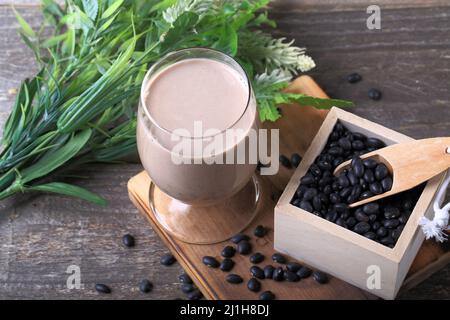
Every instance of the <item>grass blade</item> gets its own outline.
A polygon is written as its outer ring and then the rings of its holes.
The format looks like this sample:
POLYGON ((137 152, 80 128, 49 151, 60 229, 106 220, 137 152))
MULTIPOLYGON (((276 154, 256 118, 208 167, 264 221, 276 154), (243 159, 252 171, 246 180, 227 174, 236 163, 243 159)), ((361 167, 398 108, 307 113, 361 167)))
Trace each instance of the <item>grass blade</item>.
POLYGON ((105 199, 81 187, 65 183, 57 182, 50 183, 34 186, 24 188, 27 191, 37 191, 55 193, 79 198, 96 204, 105 206, 108 203, 105 199))

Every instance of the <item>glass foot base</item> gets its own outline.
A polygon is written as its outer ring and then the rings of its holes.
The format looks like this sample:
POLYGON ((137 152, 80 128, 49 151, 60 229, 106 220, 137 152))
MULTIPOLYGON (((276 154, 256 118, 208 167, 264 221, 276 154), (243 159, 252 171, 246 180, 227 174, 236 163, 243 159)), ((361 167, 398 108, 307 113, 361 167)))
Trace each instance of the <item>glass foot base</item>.
POLYGON ((258 205, 260 198, 260 183, 257 176, 254 174, 252 178, 246 186, 236 194, 219 204, 208 206, 197 206, 184 203, 169 196, 163 192, 153 183, 151 183, 149 194, 150 200, 150 207, 158 221, 165 230, 177 238, 187 243, 200 244, 209 244, 221 242, 227 240, 247 227, 253 220, 259 211, 258 205))

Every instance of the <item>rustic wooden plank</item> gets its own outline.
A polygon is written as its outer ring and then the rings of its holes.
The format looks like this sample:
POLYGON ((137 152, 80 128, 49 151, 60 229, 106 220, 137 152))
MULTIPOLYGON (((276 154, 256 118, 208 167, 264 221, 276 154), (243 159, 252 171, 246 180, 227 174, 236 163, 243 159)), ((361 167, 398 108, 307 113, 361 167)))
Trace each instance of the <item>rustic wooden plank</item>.
MULTIPOLYGON (((159 255, 167 250, 127 199, 125 183, 128 179, 142 168, 138 165, 125 165, 105 166, 98 165, 91 168, 89 181, 76 180, 83 185, 108 197, 112 202, 112 206, 101 208, 55 195, 35 195, 17 198, 0 204, 0 298, 144 298, 136 289, 135 285, 142 277, 148 277, 155 282, 155 291, 145 298, 175 298, 178 294, 176 277, 181 271, 179 266, 164 268, 159 265, 159 255), (65 269, 75 261, 81 262, 82 280, 86 289, 69 291, 65 287, 66 276, 65 269), (120 238, 125 231, 137 235, 138 247, 130 250, 121 249, 120 238), (99 296, 92 289, 96 280, 111 283, 114 290, 112 296, 99 296)), ((447 126, 450 121, 448 105, 450 94, 447 89, 450 58, 448 32, 448 8, 432 8, 437 2, 430 2, 430 8, 383 11, 383 30, 375 34, 365 30, 365 12, 320 6, 312 13, 292 12, 286 1, 280 1, 280 5, 273 9, 273 16, 279 23, 278 35, 294 36, 298 42, 308 47, 319 66, 312 74, 331 96, 354 99, 359 105, 353 110, 360 115, 417 138, 448 134, 447 126), (367 89, 376 85, 383 89, 384 97, 380 102, 372 102, 365 98, 367 89), (342 80, 352 70, 363 73, 364 81, 355 85, 349 85, 342 80)), ((21 80, 35 72, 35 67, 27 62, 34 60, 31 53, 16 34, 18 26, 7 4, 13 0, 0 0, 0 56, 0 125, 3 124, 14 99, 14 94, 10 90, 19 86, 21 80)), ((450 266, 400 297, 404 298, 450 298, 450 266)), ((40 17, 38 8, 19 8, 20 11, 33 27, 39 27, 40 17)), ((412 1, 404 6, 420 6, 419 1, 412 1)), ((86 170, 80 169, 77 174, 86 175, 86 170)))

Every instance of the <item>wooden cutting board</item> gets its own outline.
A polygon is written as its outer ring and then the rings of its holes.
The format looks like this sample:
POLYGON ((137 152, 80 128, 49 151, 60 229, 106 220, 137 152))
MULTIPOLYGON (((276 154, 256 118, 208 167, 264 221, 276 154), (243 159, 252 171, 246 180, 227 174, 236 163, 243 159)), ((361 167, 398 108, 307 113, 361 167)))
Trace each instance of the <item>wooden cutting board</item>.
MULTIPOLYGON (((249 270, 252 265, 247 256, 236 255, 233 260, 237 263, 231 272, 241 275, 244 279, 244 283, 237 285, 230 284, 224 281, 226 274, 218 269, 211 269, 202 264, 202 257, 206 255, 215 256, 220 260, 220 253, 224 246, 232 242, 226 241, 222 243, 207 245, 197 245, 185 243, 171 236, 160 227, 149 207, 148 194, 151 181, 148 175, 144 171, 129 180, 128 187, 130 198, 142 214, 147 218, 154 229, 176 257, 178 261, 191 277, 207 299, 258 299, 258 294, 249 291, 246 286, 247 280, 251 278, 249 270)), ((266 258, 259 266, 263 267, 267 264, 277 265, 271 261, 271 256, 274 252, 273 247, 273 210, 279 196, 289 180, 294 170, 280 166, 278 175, 261 177, 262 183, 262 200, 261 211, 251 225, 244 232, 251 236, 252 252, 262 252, 266 258), (253 233, 254 227, 261 224, 269 228, 268 234, 263 238, 254 238, 253 233)), ((308 107, 282 106, 283 117, 275 123, 265 123, 266 128, 280 128, 280 154, 290 155, 295 152, 301 155, 305 152, 326 115, 327 111, 308 107)), ((278 282, 271 280, 262 280, 262 291, 270 290, 275 294, 277 299, 374 299, 373 295, 336 278, 331 278, 328 284, 323 285, 316 283, 311 277, 296 283, 278 282)), ((416 285, 450 262, 450 253, 434 241, 426 241, 423 245, 411 267, 402 289, 406 290, 416 285)), ((301 76, 292 82, 288 90, 325 98, 328 97, 310 76, 301 76)))

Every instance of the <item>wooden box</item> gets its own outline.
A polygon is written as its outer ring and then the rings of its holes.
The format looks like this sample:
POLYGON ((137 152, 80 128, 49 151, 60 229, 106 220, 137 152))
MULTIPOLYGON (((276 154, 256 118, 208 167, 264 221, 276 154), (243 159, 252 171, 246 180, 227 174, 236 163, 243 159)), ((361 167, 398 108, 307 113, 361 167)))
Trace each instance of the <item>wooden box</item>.
POLYGON ((417 223, 422 215, 433 216, 432 202, 444 177, 442 174, 430 180, 426 185, 403 231, 394 248, 387 247, 290 204, 296 190, 300 183, 300 178, 304 176, 310 166, 324 147, 331 131, 338 120, 342 122, 351 131, 361 132, 369 137, 375 137, 384 141, 387 145, 412 140, 411 138, 347 112, 334 107, 328 114, 326 118, 280 198, 275 208, 274 231, 275 235, 274 244, 276 249, 352 284, 360 288, 385 299, 394 299, 425 237, 417 223))

